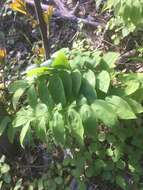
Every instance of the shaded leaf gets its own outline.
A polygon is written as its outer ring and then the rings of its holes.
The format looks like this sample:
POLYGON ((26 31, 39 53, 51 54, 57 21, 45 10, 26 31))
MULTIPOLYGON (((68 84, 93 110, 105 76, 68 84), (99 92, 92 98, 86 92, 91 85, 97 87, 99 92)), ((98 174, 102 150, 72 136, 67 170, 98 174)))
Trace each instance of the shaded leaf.
POLYGON ((59 74, 61 79, 62 79, 62 82, 63 84, 66 97, 66 99, 71 99, 72 93, 72 81, 71 74, 69 72, 65 71, 61 71, 59 74))
POLYGON ((27 91, 29 105, 33 108, 35 108, 37 104, 37 96, 36 92, 35 87, 33 84, 28 90, 28 93, 27 91))
POLYGON ((53 99, 56 104, 61 103, 63 105, 67 104, 66 103, 66 99, 63 85, 61 78, 57 75, 54 75, 50 77, 49 84, 49 90, 51 94, 53 99))
POLYGON ((8 124, 11 120, 10 119, 8 116, 5 116, 0 123, 0 137, 2 135, 8 124))
POLYGON ((54 137, 56 142, 62 144, 60 145, 64 145, 65 141, 65 126, 64 122, 63 117, 57 110, 56 112, 54 112, 52 123, 52 129, 54 137))
POLYGON ((68 115, 68 120, 71 132, 72 132, 73 136, 75 136, 75 137, 78 143, 79 142, 81 144, 83 144, 84 126, 83 128, 82 121, 79 114, 74 109, 70 109, 69 108, 68 113, 67 117, 68 115))
POLYGON ((81 86, 81 74, 79 70, 75 70, 71 73, 72 79, 72 90, 73 94, 75 97, 78 96, 79 91, 81 86))

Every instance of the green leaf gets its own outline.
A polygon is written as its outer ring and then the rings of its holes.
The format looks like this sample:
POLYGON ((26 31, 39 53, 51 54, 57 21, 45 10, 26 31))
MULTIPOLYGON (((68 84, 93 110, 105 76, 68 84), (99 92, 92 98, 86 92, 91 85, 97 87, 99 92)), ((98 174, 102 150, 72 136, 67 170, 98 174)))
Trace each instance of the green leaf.
POLYGON ((24 88, 20 88, 16 91, 15 92, 12 99, 13 107, 16 111, 16 109, 17 105, 19 101, 19 100, 25 91, 25 89, 24 88))
POLYGON ((133 80, 129 80, 124 83, 123 84, 125 85, 124 90, 125 95, 130 95, 137 91, 139 89, 140 85, 139 81, 133 80))
POLYGON ((82 123, 82 121, 79 114, 73 109, 69 109, 68 112, 68 116, 67 114, 68 118, 68 122, 70 127, 70 129, 72 133, 75 137, 78 143, 79 142, 81 144, 83 144, 83 140, 84 130, 82 123))
POLYGON ((50 107, 54 104, 53 103, 51 95, 48 89, 48 85, 47 85, 45 80, 41 79, 38 81, 38 92, 40 100, 45 104, 50 107))
POLYGON ((106 53, 103 57, 103 59, 110 69, 115 68, 115 64, 116 62, 119 58, 120 54, 116 52, 110 52, 106 53))
POLYGON ((119 176, 116 176, 116 184, 124 190, 126 190, 126 184, 125 179, 121 176, 117 175, 119 176))
POLYGON ((85 134, 89 134, 87 135, 90 136, 95 137, 95 134, 97 123, 96 119, 93 114, 91 107, 87 104, 83 104, 81 107, 79 112, 84 126, 85 134))
POLYGON ((10 119, 8 116, 5 116, 0 123, 0 137, 2 135, 8 124, 11 120, 10 119))
POLYGON ((95 88, 87 81, 89 80, 87 80, 84 78, 83 77, 81 89, 81 93, 85 96, 90 104, 94 102, 97 98, 97 94, 95 88))
POLYGON ((60 71, 59 75, 60 75, 61 80, 62 78, 62 82, 63 84, 66 97, 66 99, 71 99, 72 93, 72 81, 71 74, 67 71, 60 71))
POLYGON ((101 91, 105 93, 107 93, 110 85, 110 76, 108 72, 104 70, 100 72, 97 77, 97 88, 101 91))
POLYGON ((38 180, 38 190, 44 190, 44 187, 42 178, 38 180))
POLYGON ((93 111, 93 115, 94 113, 95 117, 102 121, 103 123, 110 127, 116 126, 118 123, 117 116, 114 111, 114 110, 106 101, 102 100, 95 100, 95 101, 91 106, 91 107, 93 111))
POLYGON ((135 114, 138 114, 143 112, 143 106, 135 100, 134 100, 131 98, 124 98, 126 102, 130 105, 132 109, 135 114))
POLYGON ((114 153, 112 149, 111 148, 107 148, 106 152, 108 156, 112 157, 114 153))
POLYGON ((57 52, 53 55, 54 59, 51 65, 53 67, 57 68, 61 68, 70 69, 70 66, 68 60, 66 56, 62 51, 59 51, 57 52))
POLYGON ((16 183, 16 184, 13 190, 19 190, 22 186, 22 179, 19 179, 16 183))
POLYGON ((56 104, 62 103, 60 104, 64 105, 66 104, 66 100, 65 93, 63 85, 61 78, 57 75, 53 75, 53 77, 52 75, 49 81, 49 86, 48 86, 53 99, 56 104))
POLYGON ((121 97, 117 96, 116 96, 112 95, 114 96, 106 97, 106 102, 110 103, 110 104, 112 107, 114 111, 118 116, 121 119, 136 119, 136 116, 133 111, 129 104, 123 99, 121 97))
POLYGON ((57 111, 55 112, 54 113, 52 121, 52 128, 51 128, 56 142, 62 144, 60 145, 64 145, 65 141, 65 126, 63 118, 63 116, 57 111))
POLYGON ((27 77, 39 76, 45 74, 49 73, 47 74, 51 73, 51 68, 45 67, 38 67, 36 68, 35 68, 31 70, 27 71, 27 77))
POLYGON ((58 185, 62 185, 63 184, 63 180, 62 177, 57 177, 56 176, 55 181, 58 185))
POLYGON ((80 89, 81 87, 81 80, 82 82, 81 78, 81 74, 79 70, 75 70, 71 73, 72 81, 72 91, 74 96, 77 97, 80 89))
POLYGON ((17 111, 16 117, 13 122, 13 126, 14 128, 19 127, 26 124, 28 121, 34 119, 32 118, 33 114, 32 116, 32 110, 30 109, 25 109, 21 108, 19 111, 18 113, 17 111))
POLYGON ((5 173, 3 176, 3 180, 6 184, 10 184, 11 180, 11 177, 9 173, 5 173))
POLYGON ((100 142, 104 142, 106 140, 106 136, 105 132, 100 132, 98 135, 98 139, 100 142))
POLYGON ((95 88, 96 80, 94 72, 91 70, 89 70, 83 74, 83 78, 84 78, 88 81, 91 86, 93 86, 93 88, 95 88))
POLYGON ((9 165, 8 165, 4 163, 0 168, 0 170, 1 174, 5 174, 5 173, 9 172, 10 168, 9 165))
POLYGON ((9 142, 12 144, 14 141, 15 134, 16 130, 14 129, 12 125, 11 124, 8 128, 7 133, 9 142))
POLYGON ((20 135, 20 143, 23 148, 24 148, 24 147, 23 143, 26 135, 27 134, 30 127, 30 122, 27 122, 22 128, 20 135))
POLYGON ((12 83, 8 86, 8 90, 12 93, 14 93, 19 89, 21 89, 26 90, 29 86, 29 85, 26 80, 19 80, 17 81, 16 81, 12 83))
POLYGON ((34 109, 37 105, 37 96, 36 92, 35 87, 33 84, 28 90, 27 94, 28 96, 29 105, 34 109))
POLYGON ((125 169, 126 164, 125 163, 123 160, 119 160, 116 164, 117 168, 121 169, 121 170, 125 169))
POLYGON ((42 141, 46 141, 47 140, 46 137, 47 137, 46 130, 46 118, 45 117, 41 117, 36 130, 37 130, 37 137, 41 139, 42 141))

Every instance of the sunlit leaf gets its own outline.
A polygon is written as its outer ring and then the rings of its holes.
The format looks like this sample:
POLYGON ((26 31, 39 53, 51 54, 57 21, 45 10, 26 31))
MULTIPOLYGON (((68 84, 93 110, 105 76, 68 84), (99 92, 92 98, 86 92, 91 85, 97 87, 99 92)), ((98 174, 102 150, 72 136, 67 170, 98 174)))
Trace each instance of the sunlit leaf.
POLYGON ((63 68, 67 69, 71 68, 70 67, 68 60, 66 56, 62 51, 60 51, 56 52, 53 56, 53 61, 52 65, 54 68, 58 68, 63 69, 63 68))
POLYGON ((136 119, 136 115, 134 113, 130 105, 122 98, 118 96, 109 96, 111 97, 106 97, 106 101, 111 105, 114 111, 118 116, 119 118, 124 119, 136 119))
POLYGON ((23 127, 20 134, 20 143, 22 147, 24 147, 23 143, 26 135, 30 127, 30 122, 27 122, 23 127))
POLYGON ((100 90, 105 93, 107 93, 110 85, 110 76, 108 72, 104 70, 102 71, 101 71, 97 77, 97 86, 99 89, 100 90))

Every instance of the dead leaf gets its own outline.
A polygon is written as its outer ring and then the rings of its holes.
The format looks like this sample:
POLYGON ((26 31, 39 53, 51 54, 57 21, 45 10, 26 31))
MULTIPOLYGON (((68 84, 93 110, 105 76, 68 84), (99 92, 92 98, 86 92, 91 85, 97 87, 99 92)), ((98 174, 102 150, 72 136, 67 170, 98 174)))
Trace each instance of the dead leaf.
POLYGON ((13 0, 11 4, 10 3, 10 8, 15 11, 17 11, 21 13, 26 15, 27 14, 26 7, 26 3, 22 0, 13 0))

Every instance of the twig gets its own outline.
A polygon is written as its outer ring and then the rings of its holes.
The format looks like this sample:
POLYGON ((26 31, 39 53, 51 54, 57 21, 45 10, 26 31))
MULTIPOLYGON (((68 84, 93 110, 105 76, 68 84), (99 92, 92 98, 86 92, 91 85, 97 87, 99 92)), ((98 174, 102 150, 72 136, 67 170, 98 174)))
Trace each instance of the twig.
POLYGON ((49 42, 47 34, 47 27, 43 17, 43 14, 40 1, 38 0, 34 0, 35 6, 36 15, 39 22, 40 30, 43 43, 45 51, 45 57, 47 60, 50 56, 50 49, 49 42))

